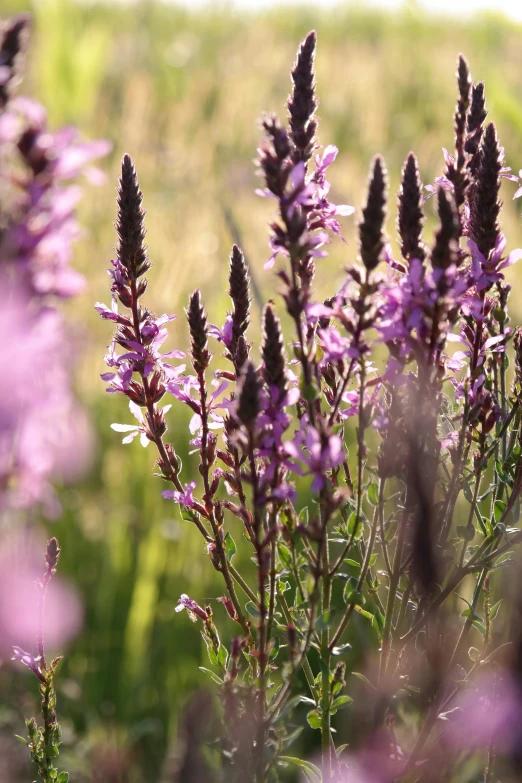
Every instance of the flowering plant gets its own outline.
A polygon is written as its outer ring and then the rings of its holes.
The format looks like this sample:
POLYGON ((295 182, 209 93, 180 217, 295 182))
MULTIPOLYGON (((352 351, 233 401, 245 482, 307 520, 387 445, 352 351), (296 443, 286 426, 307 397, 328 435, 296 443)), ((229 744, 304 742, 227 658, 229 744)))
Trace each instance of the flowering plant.
POLYGON ((80 612, 71 593, 51 585, 61 550, 54 536, 46 546, 44 575, 23 565, 27 546, 7 547, 9 523, 23 514, 27 517, 32 509, 42 508, 47 517, 59 516, 60 504, 52 482, 74 480, 89 462, 91 439, 87 417, 74 397, 70 375, 72 352, 71 340, 58 301, 74 296, 83 288, 83 278, 70 267, 72 244, 80 234, 74 211, 82 192, 77 185, 66 184, 84 172, 91 180, 100 181, 101 172, 87 164, 108 152, 110 145, 104 141, 83 143, 74 128, 64 128, 53 133, 48 127, 45 108, 31 100, 13 95, 21 77, 30 21, 21 15, 0 23, 0 282, 4 299, 0 319, 3 328, 0 418, 0 509, 3 530, 0 587, 0 636, 3 648, 30 635, 34 653, 14 645, 14 659, 29 668, 40 683, 42 727, 34 717, 26 721, 28 739, 18 738, 28 746, 41 783, 67 783, 69 775, 56 769, 61 733, 56 714, 55 674, 61 658, 47 659, 43 632, 48 629, 49 609, 64 615, 51 636, 54 643, 63 642, 78 630, 80 612))
POLYGON ((505 269, 521 257, 522 250, 507 251, 500 221, 502 178, 519 181, 505 166, 494 123, 486 124, 484 84, 473 84, 465 58, 459 56, 454 155, 446 151, 444 174, 424 190, 414 154, 404 164, 398 202, 399 257, 395 257, 385 233, 388 188, 385 161, 378 155, 371 165, 367 199, 358 221, 358 262, 348 264, 344 285, 325 302, 314 301, 313 280, 330 241, 342 232, 339 220, 355 210, 331 202, 327 172, 338 152, 331 144, 319 152, 314 67, 316 36, 312 31, 301 45, 292 74, 287 129, 276 116, 265 116, 258 165, 263 185, 258 194, 274 200, 277 214, 270 227, 270 268, 277 264, 281 299, 294 331, 288 345, 274 304, 264 308, 259 363, 247 334, 251 318, 249 272, 241 248, 232 248, 229 271, 230 310, 222 327, 210 325, 198 289, 190 297, 186 311, 190 341, 188 352, 162 352, 172 314, 156 316, 144 303, 151 263, 146 250, 142 195, 132 158, 124 155, 118 193, 117 252, 110 269, 112 304, 95 307, 117 330, 106 355, 108 392, 126 395, 135 423, 113 425, 130 442, 139 434, 142 445, 155 444, 165 500, 179 504, 183 518, 200 531, 209 565, 222 575, 224 590, 218 612, 182 594, 178 607, 200 626, 212 669, 204 670, 219 687, 223 722, 222 749, 226 780, 276 781, 284 768, 297 766, 308 781, 475 780, 494 780, 494 765, 515 775, 520 763, 514 727, 520 708, 520 630, 515 622, 498 623, 500 604, 491 598, 520 539, 522 341, 510 325, 505 269), (180 402, 191 410, 190 443, 199 455, 200 483, 184 477, 175 445, 167 439, 169 409, 180 402), (309 726, 321 733, 321 765, 288 754, 303 726, 302 706, 309 726), (424 204, 434 195, 440 222, 431 243, 424 238, 424 204), (375 656, 364 658, 365 672, 356 671, 355 634, 374 638, 375 656), (236 565, 240 546, 251 553, 256 571, 255 584, 236 565), (353 713, 347 745, 336 741, 343 725, 338 713, 348 706, 353 713), (212 370, 211 340, 229 367, 212 370), (229 531, 235 517, 244 530, 240 545, 229 531), (218 625, 235 629, 229 646, 222 641, 218 625), (509 373, 508 346, 513 345, 515 373, 509 373))

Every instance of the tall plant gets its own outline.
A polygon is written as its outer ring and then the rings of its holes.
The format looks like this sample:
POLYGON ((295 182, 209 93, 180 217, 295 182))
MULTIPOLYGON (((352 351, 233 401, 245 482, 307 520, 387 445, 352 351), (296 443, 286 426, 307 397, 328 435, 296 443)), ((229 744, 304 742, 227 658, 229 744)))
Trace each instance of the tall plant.
POLYGON ((222 575, 224 592, 219 611, 182 595, 178 603, 200 627, 212 667, 204 670, 218 686, 223 706, 223 748, 228 780, 276 781, 281 768, 296 764, 310 781, 463 780, 470 770, 493 781, 495 765, 517 769, 516 738, 511 717, 519 713, 517 656, 505 652, 521 647, 516 623, 506 648, 508 633, 496 624, 500 606, 491 599, 514 547, 522 538, 519 527, 522 352, 520 339, 510 326, 505 268, 522 257, 521 249, 507 254, 500 221, 502 178, 517 180, 506 167, 494 123, 486 124, 484 84, 472 82, 466 59, 459 57, 454 155, 445 151, 445 173, 424 191, 415 155, 405 161, 398 200, 399 257, 394 257, 385 233, 389 186, 384 160, 377 155, 371 164, 367 199, 358 219, 358 260, 347 267, 345 284, 325 302, 315 302, 313 284, 332 236, 340 235, 339 218, 355 210, 331 203, 327 175, 338 149, 318 146, 314 65, 316 37, 312 31, 299 47, 288 105, 288 128, 272 115, 262 118, 264 137, 259 153, 260 195, 273 199, 278 213, 271 224, 269 269, 276 263, 281 303, 294 327, 289 343, 273 303, 264 308, 259 362, 247 333, 251 318, 249 274, 241 248, 232 248, 229 271, 230 310, 221 329, 210 324, 198 289, 187 305, 189 353, 162 350, 172 315, 154 315, 145 304, 150 262, 146 248, 142 195, 133 161, 124 155, 118 193, 117 250, 111 270, 113 306, 96 305, 100 315, 117 327, 106 358, 108 391, 126 395, 135 424, 113 424, 127 443, 139 435, 142 445, 154 444, 166 499, 179 504, 183 518, 201 532, 210 566, 222 575), (199 481, 182 476, 180 460, 166 430, 171 403, 190 407, 190 443, 199 454, 199 481), (301 706, 306 704, 308 725, 321 733, 321 766, 290 755, 288 749, 302 728, 301 706), (350 631, 357 618, 377 642, 364 674, 350 671, 350 631), (360 719, 347 746, 336 741, 337 712, 348 706, 360 719), (431 242, 424 233, 424 206, 433 195, 440 223, 431 242), (256 580, 252 583, 236 565, 240 546, 255 560, 256 580), (212 370, 211 342, 228 362, 228 369, 212 370), (218 628, 228 623, 236 632, 229 647, 222 642, 218 628), (230 533, 234 517, 242 526, 241 544, 230 533), (513 341, 514 377, 508 373, 508 345, 513 341))

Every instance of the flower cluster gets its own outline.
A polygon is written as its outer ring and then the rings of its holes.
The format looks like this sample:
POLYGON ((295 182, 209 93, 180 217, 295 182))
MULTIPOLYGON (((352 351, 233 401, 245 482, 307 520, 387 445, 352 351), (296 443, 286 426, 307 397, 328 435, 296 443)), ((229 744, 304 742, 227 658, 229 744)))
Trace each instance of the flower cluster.
MULTIPOLYGON (((433 186, 423 187, 418 160, 412 152, 405 161, 398 198, 398 259, 386 235, 389 192, 385 161, 378 154, 371 164, 367 197, 359 217, 357 248, 342 287, 323 303, 312 299, 316 259, 326 256, 328 242, 342 232, 337 218, 352 214, 352 207, 333 205, 326 175, 337 154, 336 147, 318 145, 314 65, 316 36, 312 31, 302 43, 293 70, 287 129, 276 116, 265 116, 257 169, 264 183, 259 193, 277 201, 277 215, 271 225, 269 270, 281 255, 278 271, 282 306, 269 302, 262 311, 260 354, 252 349, 250 274, 240 247, 231 248, 228 284, 231 306, 221 327, 210 323, 199 289, 192 292, 186 309, 189 351, 162 352, 171 315, 155 315, 143 304, 150 265, 146 250, 142 195, 130 156, 123 157, 118 200, 118 252, 110 270, 112 306, 96 304, 99 314, 116 327, 106 358, 108 391, 125 395, 137 423, 112 425, 129 444, 139 434, 142 445, 155 444, 165 500, 179 504, 183 518, 201 532, 203 556, 222 578, 226 594, 217 596, 216 618, 234 625, 229 649, 221 642, 212 608, 182 594, 178 604, 200 628, 224 705, 223 759, 241 779, 260 783, 277 778, 277 768, 297 763, 313 781, 430 779, 436 747, 444 743, 443 780, 460 780, 463 754, 476 746, 488 751, 485 780, 491 780, 497 751, 508 766, 513 762, 516 740, 496 730, 520 712, 520 698, 506 695, 520 663, 496 662, 502 628, 494 624, 500 604, 491 604, 492 581, 522 534, 517 526, 522 477, 520 469, 520 408, 522 356, 517 332, 515 381, 510 388, 507 354, 512 331, 506 306, 510 290, 503 272, 522 256, 522 249, 507 253, 500 220, 502 179, 509 178, 494 124, 486 125, 484 84, 474 84, 465 58, 458 58, 454 154, 445 153, 445 171, 433 186), (183 480, 175 446, 167 440, 167 413, 180 402, 191 410, 189 443, 199 459, 199 480, 183 480), (286 754, 293 737, 287 715, 307 703, 307 724, 321 733, 321 768, 286 754), (347 667, 358 667, 346 633, 351 627, 360 639, 377 638, 378 666, 347 680, 347 667), (358 749, 359 736, 336 748, 337 711, 352 703, 358 712, 350 724, 371 727, 358 749), (469 744, 451 730, 453 711, 467 712, 478 703, 469 744), (426 192, 436 197, 438 224, 432 241, 424 235, 426 192), (475 584, 463 613, 447 621, 463 581, 475 584), (499 711, 488 738, 483 726, 484 704, 499 711), (284 309, 294 332, 289 343, 284 337, 284 309), (239 544, 231 536, 239 521, 243 535, 239 544), (213 351, 222 351, 218 369, 213 370, 213 351), (253 561, 255 568, 241 569, 242 556, 253 561)), ((485 766, 477 751, 473 775, 485 766)), ((520 645, 519 629, 510 638, 520 645)))
POLYGON ((1 319, 6 338, 2 347, 3 365, 10 371, 3 374, 0 419, 0 503, 3 508, 27 508, 37 503, 43 504, 48 516, 59 513, 59 505, 51 484, 53 478, 72 479, 82 471, 89 458, 90 433, 86 415, 75 400, 71 389, 70 366, 73 360, 72 344, 56 300, 76 295, 83 286, 83 278, 70 266, 73 242, 81 233, 74 214, 82 190, 70 182, 84 172, 91 180, 100 181, 101 172, 89 166, 92 161, 108 152, 108 142, 82 143, 73 127, 52 132, 48 127, 45 109, 34 101, 13 95, 20 78, 28 29, 28 18, 16 17, 5 22, 0 30, 0 156, 2 163, 0 182, 0 240, 1 282, 4 298, 1 319))

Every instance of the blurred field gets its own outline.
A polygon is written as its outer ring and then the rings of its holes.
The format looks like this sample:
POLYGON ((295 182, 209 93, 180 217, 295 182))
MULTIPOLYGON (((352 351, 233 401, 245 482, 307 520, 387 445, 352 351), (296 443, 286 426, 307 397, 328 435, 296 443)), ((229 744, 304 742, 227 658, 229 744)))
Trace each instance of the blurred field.
MULTIPOLYGON (((132 153, 146 198, 149 252, 154 263, 147 301, 156 311, 182 313, 189 291, 201 286, 212 322, 222 323, 227 302, 224 291, 231 238, 224 211, 231 210, 264 298, 272 296, 274 277, 263 269, 271 204, 256 198, 253 159, 260 136, 257 121, 265 109, 282 113, 297 44, 312 26, 320 34, 317 67, 322 143, 336 143, 341 153, 332 176, 334 201, 361 205, 371 155, 381 151, 388 164, 393 191, 397 189, 402 162, 411 148, 417 152, 425 184, 432 181, 442 168, 441 145, 451 148, 456 56, 461 51, 467 55, 475 78, 487 81, 488 106, 507 151, 507 162, 517 171, 522 165, 522 29, 496 16, 481 16, 466 24, 420 15, 414 7, 392 16, 360 5, 357 10, 308 8, 235 15, 225 9, 198 12, 148 1, 128 6, 75 4, 68 0, 40 0, 34 4, 35 30, 26 90, 48 106, 52 125, 74 122, 86 136, 111 138, 115 151, 105 166, 109 181, 99 189, 88 188, 81 214, 89 236, 77 249, 76 264, 88 278, 88 290, 70 307, 70 320, 78 333, 77 390, 91 411, 98 438, 97 460, 82 485, 63 491, 64 518, 49 527, 63 544, 63 568, 83 593, 86 615, 84 633, 69 652, 61 675, 60 709, 65 731, 64 753, 79 740, 70 759, 71 780, 138 781, 149 783, 168 779, 166 759, 174 744, 180 707, 189 693, 202 684, 197 666, 204 663, 199 635, 186 616, 173 614, 180 592, 199 598, 220 595, 221 583, 210 572, 200 539, 160 496, 161 485, 151 475, 154 454, 136 444, 123 447, 109 423, 130 420, 125 401, 106 396, 99 377, 111 329, 93 311, 94 300, 108 301, 106 270, 113 249, 114 189, 122 152, 132 153), (110 777, 101 764, 109 756, 128 773, 110 777)), ((0 667, 0 746, 14 753, 12 732, 22 732, 22 715, 34 708, 22 695, 30 681, 24 674, 0 667)), ((341 266, 356 255, 339 241, 318 271, 318 293, 326 295, 338 286, 341 266)), ((506 229, 510 248, 522 242, 517 202, 511 203, 514 185, 505 183, 506 229)), ((178 408, 170 423, 174 441, 185 438, 186 413, 178 408)), ((185 321, 181 316, 172 328, 172 346, 186 347, 185 321)), ((26 3, 2 0, 1 14, 27 9, 26 3)), ((522 319, 522 300, 515 289, 512 299, 513 314, 522 319)), ((346 238, 353 237, 353 219, 346 219, 346 238)), ((389 219, 390 236, 394 235, 394 214, 389 219)))

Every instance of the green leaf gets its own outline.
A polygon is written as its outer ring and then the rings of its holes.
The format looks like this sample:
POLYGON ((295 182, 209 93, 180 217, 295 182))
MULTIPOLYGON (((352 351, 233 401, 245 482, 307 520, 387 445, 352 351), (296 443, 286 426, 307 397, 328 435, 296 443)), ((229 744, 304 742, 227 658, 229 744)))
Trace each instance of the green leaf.
POLYGON ((343 706, 347 706, 353 702, 353 699, 347 695, 343 695, 338 697, 333 701, 332 705, 332 709, 336 710, 343 706))
POLYGON ((483 621, 481 617, 475 613, 475 611, 471 608, 467 608, 469 609, 466 609, 461 613, 461 617, 464 617, 472 620, 473 621, 477 621, 481 622, 483 621))
POLYGON ((290 551, 284 544, 280 543, 278 546, 279 555, 281 562, 286 569, 292 569, 292 557, 290 551))
POLYGON ((247 612, 252 616, 256 618, 260 618, 260 613, 258 609, 252 601, 248 601, 245 606, 247 612))
POLYGON ((69 781, 69 773, 65 772, 61 772, 63 773, 60 773, 57 779, 56 783, 68 783, 69 781))
POLYGON ((379 492, 377 484, 374 482, 372 482, 368 485, 367 492, 369 502, 376 506, 379 502, 379 492))
POLYGON ((359 570, 360 570, 361 566, 361 564, 356 561, 352 559, 345 559, 344 562, 348 565, 359 570))
POLYGON ((345 588, 343 597, 346 604, 349 605, 360 606, 364 605, 365 601, 364 597, 359 591, 355 590, 349 582, 346 582, 345 588))
POLYGON ((26 739, 19 735, 15 734, 14 737, 20 741, 22 743, 27 746, 29 744, 26 739))
POLYGON ((352 645, 348 643, 344 644, 340 646, 332 648, 332 654, 336 656, 342 655, 343 653, 348 651, 348 650, 352 649, 352 645))
POLYGON ((298 758, 286 756, 280 756, 279 761, 287 764, 291 764, 298 767, 306 772, 315 783, 321 783, 322 778, 320 769, 310 762, 302 760, 298 758))
POLYGON ((218 662, 224 669, 226 666, 228 655, 226 648, 222 645, 220 645, 218 652, 218 662))
POLYGON ((363 616, 370 620, 373 625, 374 619, 374 615, 367 611, 363 609, 360 605, 356 605, 355 607, 355 611, 356 611, 363 616))
POLYGON ((237 550, 236 543, 228 531, 225 536, 224 543, 225 552, 227 560, 230 563, 237 550))
POLYGON ((336 612, 335 609, 325 612, 317 618, 316 623, 316 628, 318 631, 322 631, 329 627, 333 621, 334 616, 336 612))
POLYGON ((290 589, 290 583, 287 581, 279 579, 277 582, 277 590, 278 594, 283 594, 290 589))
POLYGON ((354 537, 357 541, 362 536, 363 532, 363 525, 362 516, 358 518, 355 510, 350 516, 348 522, 348 531, 349 535, 354 537))
POLYGON ((500 500, 496 500, 494 507, 494 517, 496 524, 500 521, 502 517, 506 507, 506 503, 500 500))
POLYGON ((304 399, 308 402, 313 403, 320 396, 317 384, 313 381, 309 383, 304 383, 304 376, 301 383, 301 393, 304 399))
POLYGON ((223 684, 223 680, 214 672, 204 667, 199 666, 199 670, 200 670, 205 673, 208 674, 215 683, 221 685, 223 684))
POLYGON ((502 467, 501 463, 497 460, 495 463, 495 468, 498 476, 503 483, 506 483, 507 480, 502 467))
POLYGON ((473 525, 468 526, 460 525, 457 528, 457 532, 460 539, 468 542, 472 541, 475 536, 475 529, 473 525))
POLYGON ((492 621, 497 617, 502 601, 502 599, 495 604, 491 607, 490 612, 490 620, 492 621))
POLYGON ((316 729, 321 729, 321 718, 317 710, 315 709, 307 713, 307 721, 311 728, 316 729))
POLYGON ((280 637, 278 636, 274 636, 273 640, 272 647, 270 650, 269 656, 269 660, 275 660, 279 652, 280 646, 280 637))

